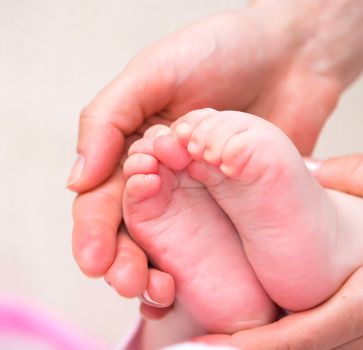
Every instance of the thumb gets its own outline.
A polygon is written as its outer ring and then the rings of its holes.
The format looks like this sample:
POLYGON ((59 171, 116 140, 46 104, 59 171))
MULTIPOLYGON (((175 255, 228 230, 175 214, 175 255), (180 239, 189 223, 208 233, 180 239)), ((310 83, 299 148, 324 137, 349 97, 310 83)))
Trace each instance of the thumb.
POLYGON ((142 53, 132 61, 123 73, 101 91, 90 104, 83 109, 80 118, 78 143, 77 147, 78 157, 72 169, 68 182, 68 186, 72 191, 83 192, 89 190, 100 184, 112 174, 120 158, 124 148, 124 137, 135 132, 144 121, 144 119, 162 110, 168 103, 170 94, 169 83, 167 79, 160 79, 160 66, 150 54, 142 53))
POLYGON ((353 155, 336 157, 324 161, 320 163, 316 163, 315 168, 312 172, 315 178, 319 181, 322 186, 347 193, 357 196, 363 197, 363 154, 355 154, 353 155))
POLYGON ((112 123, 106 121, 102 122, 95 118, 93 112, 90 115, 88 111, 82 112, 81 117, 78 143, 77 150, 78 156, 72 168, 67 184, 69 189, 79 192, 84 192, 91 189, 105 180, 112 174, 121 156, 124 145, 124 137, 122 131, 112 123))

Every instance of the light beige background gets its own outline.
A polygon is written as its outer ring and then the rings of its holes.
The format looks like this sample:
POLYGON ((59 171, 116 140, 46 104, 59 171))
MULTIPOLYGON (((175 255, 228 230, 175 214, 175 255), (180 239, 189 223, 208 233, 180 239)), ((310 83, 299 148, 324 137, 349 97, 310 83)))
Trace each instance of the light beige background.
MULTIPOLYGON (((194 0, 172 1, 168 0, 98 1, 0 0, 0 196, 0 291, 18 295, 52 310, 81 329, 114 345, 137 316, 137 302, 121 299, 101 280, 91 280, 81 275, 72 258, 70 244, 72 222, 70 213, 73 195, 65 190, 65 182, 74 155, 79 111, 103 85, 116 75, 133 55, 146 45, 190 22, 222 10, 243 6, 244 1, 232 0, 194 0)), ((319 157, 363 151, 363 84, 361 80, 347 92, 327 126, 319 142, 316 153, 319 157)))

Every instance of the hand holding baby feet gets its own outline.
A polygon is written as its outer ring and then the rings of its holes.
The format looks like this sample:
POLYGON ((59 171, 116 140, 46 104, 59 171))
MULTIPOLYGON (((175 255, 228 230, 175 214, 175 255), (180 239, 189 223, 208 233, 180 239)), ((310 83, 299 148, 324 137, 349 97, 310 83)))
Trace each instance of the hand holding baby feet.
POLYGON ((252 266, 265 289, 275 302, 287 309, 294 311, 310 308, 322 302, 334 293, 354 269, 358 267, 357 250, 351 247, 344 238, 339 236, 344 220, 338 220, 337 209, 329 194, 319 186, 309 173, 298 151, 286 136, 279 129, 263 119, 244 113, 229 111, 198 110, 187 114, 171 125, 172 134, 187 151, 193 160, 188 167, 188 174, 205 185, 212 196, 233 222, 242 239, 245 251, 252 266))
MULTIPOLYGON (((165 311, 173 304, 175 297, 175 284, 172 276, 164 272, 149 267, 146 255, 138 245, 130 238, 123 224, 118 232, 117 241, 117 248, 115 260, 104 276, 105 281, 120 295, 127 298, 132 298, 139 297, 143 304, 148 304, 148 312, 146 316, 150 317, 153 314, 160 315, 165 311), (158 312, 152 312, 151 309, 158 309, 158 312)), ((142 307, 141 310, 144 311, 146 307, 142 307)))
POLYGON ((129 156, 124 165, 126 184, 124 198, 124 212, 126 224, 133 238, 147 253, 154 265, 173 276, 176 284, 176 299, 175 308, 183 309, 190 319, 189 323, 194 322, 206 331, 230 333, 236 330, 249 328, 270 322, 275 318, 275 308, 258 281, 245 256, 241 242, 234 227, 223 211, 211 197, 203 184, 191 178, 185 170, 180 170, 191 161, 190 157, 176 141, 166 136, 157 137, 170 131, 164 127, 154 127, 147 132, 144 138, 130 148, 129 156), (154 154, 154 146, 156 154, 162 159, 158 160, 154 154))

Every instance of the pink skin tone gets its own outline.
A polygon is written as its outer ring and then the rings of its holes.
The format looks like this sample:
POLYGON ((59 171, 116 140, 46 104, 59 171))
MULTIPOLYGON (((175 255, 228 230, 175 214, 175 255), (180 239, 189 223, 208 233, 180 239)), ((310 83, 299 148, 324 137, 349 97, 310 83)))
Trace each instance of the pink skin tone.
MULTIPOLYGON (((164 126, 156 126, 148 130, 144 138, 134 143, 129 150, 130 157, 125 162, 124 173, 127 180, 124 201, 124 216, 134 239, 149 255, 156 265, 173 275, 177 283, 177 301, 170 317, 178 324, 178 333, 189 337, 205 331, 227 333, 238 327, 242 329, 253 327, 253 322, 240 323, 241 312, 238 306, 246 313, 245 306, 238 297, 233 303, 231 296, 226 296, 224 288, 211 290, 209 283, 217 283, 216 267, 223 270, 223 276, 230 276, 237 266, 233 259, 218 256, 218 250, 212 250, 217 246, 223 246, 223 252, 229 252, 228 257, 237 256, 235 242, 229 246, 228 231, 222 224, 226 222, 208 205, 215 204, 208 196, 204 199, 205 189, 200 185, 202 181, 215 199, 224 209, 241 232, 241 237, 253 266, 266 289, 276 302, 291 310, 304 310, 321 302, 336 291, 346 278, 357 266, 358 253, 346 241, 347 228, 343 224, 351 221, 351 215, 347 211, 336 214, 336 206, 347 208, 356 216, 356 212, 362 209, 362 204, 352 197, 338 193, 330 192, 331 200, 309 174, 301 157, 287 137, 277 128, 260 118, 237 112, 221 112, 208 109, 190 113, 171 126, 172 135, 178 138, 179 143, 172 137, 163 135, 170 134, 170 129, 164 126), (333 255, 329 240, 331 231, 336 231, 344 238, 340 240, 342 255, 333 255), (339 215, 343 226, 324 227, 321 222, 334 222, 333 215, 339 215), (224 300, 224 312, 232 304, 232 309, 223 314, 217 300, 224 300), (185 224, 186 220, 203 228, 205 233, 185 224), (224 239, 210 235, 213 230, 223 233, 224 239), (297 197, 304 205, 298 207, 294 201, 297 197), (207 224, 200 225, 200 221, 212 224, 212 231, 207 224), (315 232, 322 232, 321 239, 317 239, 315 232), (185 170, 200 183, 192 181, 185 170), (272 201, 265 198, 269 190, 272 201), (303 189, 302 193, 294 192, 295 188, 303 189), (279 200, 277 207, 273 199, 277 196, 279 200), (188 228, 193 234, 188 241, 188 228), (280 278, 280 274, 286 277, 291 284, 286 284, 286 278, 280 278), (246 212, 241 211, 241 206, 249 208, 246 212), (197 263, 204 257, 206 264, 197 263), (284 251, 281 242, 290 249, 284 251), (336 258, 334 266, 329 256, 336 258), (305 268, 310 264, 315 268, 310 270, 305 268), (275 185, 276 195, 270 190, 275 185), (189 324, 194 324, 193 329, 187 329, 189 324), (285 196, 281 195, 281 185, 284 190, 285 196), (186 241, 191 243, 183 250, 186 241), (243 163, 247 153, 248 163, 243 163), (200 273, 204 278, 195 279, 200 273), (295 210, 289 213, 291 204, 295 210), (350 256, 343 254, 348 249, 350 256), (315 205, 305 205, 309 201, 315 205), (207 213, 207 220, 202 218, 207 213), (211 319, 210 314, 217 316, 211 319)), ((233 275, 230 283, 224 278, 223 283, 238 286, 238 277, 233 275)), ((150 330, 146 327, 145 334, 152 334, 159 329, 160 323, 150 330)), ((254 312, 260 307, 258 298, 254 298, 254 312)), ((252 288, 259 289, 252 279, 252 288)), ((260 315, 259 321, 262 325, 267 319, 262 320, 260 315)), ((353 227, 359 223, 353 220, 353 227)), ((171 337, 170 342, 176 341, 171 337)))
POLYGON ((145 50, 129 63, 122 73, 102 91, 81 112, 79 139, 77 149, 79 156, 68 182, 69 188, 82 194, 75 199, 73 248, 75 257, 83 272, 90 276, 103 276, 114 262, 117 244, 117 229, 121 222, 120 204, 122 199, 123 183, 117 173, 120 157, 125 147, 125 137, 136 132, 143 123, 148 123, 156 114, 163 122, 172 121, 191 110, 207 107, 245 111, 265 117, 283 129, 304 154, 310 153, 322 126, 336 104, 341 93, 358 75, 362 65, 362 52, 358 50, 361 42, 360 17, 349 19, 354 10, 348 11, 349 3, 357 4, 357 0, 332 1, 299 0, 293 4, 288 0, 280 1, 258 1, 255 6, 239 11, 224 13, 207 19, 183 29, 145 50), (107 190, 106 186, 117 188, 111 195, 107 190), (337 49, 347 54, 342 57, 336 54, 337 49), (112 199, 105 203, 105 197, 112 199))
POLYGON ((154 146, 154 155, 172 169, 182 169, 186 166, 190 176, 204 184, 211 195, 230 218, 240 235, 246 254, 262 285, 275 302, 288 310, 297 311, 308 309, 322 302, 335 293, 350 274, 363 264, 361 232, 363 228, 363 222, 359 214, 363 209, 362 201, 354 197, 337 192, 323 190, 309 173, 298 151, 282 131, 263 119, 240 112, 219 112, 209 109, 192 112, 181 118, 171 126, 172 134, 179 142, 173 142, 173 138, 165 136, 157 139, 154 146), (191 158, 185 156, 185 150, 191 158))
POLYGON ((11 296, 0 294, 0 348, 3 349, 61 349, 92 350, 105 350, 109 348, 95 340, 81 333, 77 330, 72 328, 69 324, 63 322, 53 314, 47 312, 38 306, 33 305, 23 300, 11 296))
MULTIPOLYGON (((238 330, 250 328, 271 322, 276 316, 275 307, 261 286, 247 260, 237 232, 228 218, 201 183, 191 178, 186 171, 173 171, 160 162, 152 155, 155 137, 162 131, 170 131, 167 127, 158 126, 148 130, 146 136, 130 147, 129 156, 124 165, 124 174, 126 181, 123 207, 125 220, 130 233, 135 241, 145 250, 153 263, 159 268, 173 276, 176 284, 177 294, 174 312, 184 313, 184 323, 194 323, 201 329, 197 332, 213 332, 232 333, 238 330)), ((189 157, 185 151, 180 156, 189 157)))
MULTIPOLYGON (((147 266, 145 252, 116 235, 121 219, 121 200, 124 182, 116 169, 123 147, 124 136, 134 132, 145 119, 149 122, 153 114, 161 111, 161 121, 175 120, 181 113, 192 109, 210 106, 254 112, 274 122, 287 132, 302 153, 310 153, 319 131, 342 92, 358 75, 362 65, 362 38, 360 9, 363 3, 359 0, 342 0, 332 1, 299 0, 293 3, 289 0, 262 0, 246 11, 239 11, 234 14, 223 14, 190 27, 144 51, 82 111, 78 151, 84 160, 74 170, 69 182, 70 189, 83 193, 76 198, 74 206, 74 218, 75 222, 73 244, 75 258, 84 273, 91 276, 105 275, 121 295, 140 296, 154 278, 147 266), (208 56, 208 70, 204 69, 203 63, 198 60, 205 52, 205 44, 216 42, 218 49, 208 56), (201 52, 194 50, 196 38, 203 44, 197 47, 201 52), (225 58, 237 64, 226 67, 225 58), (231 89, 219 89, 220 86, 230 86, 236 93, 231 93, 231 89), (174 55, 176 47, 183 48, 178 56, 174 55), (170 72, 161 82, 160 78, 165 71, 170 72), (178 79, 181 73, 186 73, 185 79, 178 79), (202 99, 194 98, 203 92, 202 99), (277 14, 271 18, 271 12, 277 14)), ((356 190, 351 187, 352 181, 344 182, 340 174, 348 168, 345 166, 337 172, 340 178, 331 185, 331 171, 318 180, 333 187, 339 182, 338 188, 356 190)), ((164 274, 160 280, 163 286, 169 285, 168 294, 157 299, 169 302, 172 297, 173 284, 172 279, 164 274)), ((147 317, 161 317, 162 312, 143 305, 142 310, 147 317)), ((307 336, 318 341, 322 332, 316 332, 314 327, 307 336)), ((350 318, 341 317, 341 327, 345 326, 350 318)), ((353 170, 357 169, 356 162, 349 159, 353 170)), ((148 292, 156 298, 158 293, 148 292)), ((345 308, 339 310, 342 315, 345 308)))
MULTIPOLYGON (((266 344, 274 344, 278 347, 284 348, 289 346, 293 349, 297 348, 302 344, 306 344, 307 348, 331 348, 349 342, 346 346, 343 345, 340 349, 344 350, 360 348, 363 343, 359 327, 352 330, 349 322, 344 322, 361 309, 362 302, 359 294, 362 277, 362 269, 360 269, 333 298, 318 308, 297 314, 293 314, 273 324, 247 331, 237 332, 231 336, 223 335, 203 336, 198 341, 214 344, 226 344, 238 347, 243 346, 253 350, 265 350, 266 344), (318 331, 321 336, 317 338, 311 337, 310 333, 318 331), (297 335, 295 331, 296 327, 305 330, 297 335), (337 329, 334 336, 330 335, 333 329, 337 329), (347 299, 356 301, 347 303, 347 299)), ((363 196, 361 171, 363 162, 363 155, 355 155, 347 157, 341 157, 322 162, 313 170, 314 174, 324 185, 346 191, 358 196, 363 196)), ((154 309, 142 303, 142 313, 148 318, 160 318, 164 316, 163 320, 156 322, 146 322, 142 339, 147 342, 141 346, 146 349, 154 348, 150 344, 156 344, 155 349, 179 340, 182 341, 190 337, 193 333, 186 333, 182 331, 183 326, 178 308, 172 312, 165 318, 163 309, 154 309), (162 331, 169 334, 169 339, 154 336, 162 331), (170 330, 169 324, 176 322, 177 326, 170 330)), ((170 148, 170 138, 159 138, 156 149, 160 159, 167 158, 170 148), (168 147, 164 147, 166 141, 168 147)), ((164 293, 165 287, 154 291, 154 296, 164 293)), ((135 152, 142 152, 137 143, 133 147, 135 152)), ((158 127, 162 134, 169 133, 165 129, 158 127)), ((186 158, 184 152, 181 159, 185 162, 186 158)), ((359 313, 356 313, 357 323, 359 318, 359 313)), ((174 167, 179 164, 171 162, 174 167)), ((352 197, 345 196, 350 201, 352 197)), ((126 246, 125 252, 130 251, 126 246)))
MULTIPOLYGON (((271 324, 245 331, 241 331, 231 335, 208 335, 192 340, 200 342, 214 345, 218 344, 223 345, 229 345, 238 349, 259 350, 275 349, 288 350, 314 349, 319 350, 359 350, 363 348, 363 316, 360 311, 363 306, 363 293, 362 289, 363 279, 363 268, 361 267, 355 272, 337 293, 330 299, 324 303, 313 309, 289 315, 271 324), (316 333, 320 336, 310 336, 316 333), (359 326, 353 326, 353 319, 355 325, 359 326)), ((363 198, 363 192, 359 193, 363 198)))

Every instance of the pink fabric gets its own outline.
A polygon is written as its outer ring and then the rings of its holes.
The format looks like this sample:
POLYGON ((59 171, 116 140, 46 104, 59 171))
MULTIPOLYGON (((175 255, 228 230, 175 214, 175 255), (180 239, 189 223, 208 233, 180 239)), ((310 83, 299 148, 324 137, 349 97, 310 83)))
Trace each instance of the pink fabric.
MULTIPOLYGON (((139 319, 135 325, 130 331, 127 337, 123 339, 119 346, 117 350, 140 350, 140 340, 142 336, 144 320, 139 319)), ((198 344, 186 342, 187 343, 176 344, 166 347, 160 350, 206 350, 236 350, 236 348, 225 346, 213 346, 201 344, 198 344)))
POLYGON ((76 331, 38 308, 33 307, 22 301, 11 297, 0 296, 0 340, 2 336, 4 337, 13 336, 40 341, 52 347, 52 349, 67 350, 106 350, 106 347, 76 331))
POLYGON ((134 325, 132 329, 128 332, 128 334, 122 341, 117 348, 119 350, 137 350, 141 347, 139 346, 143 328, 144 322, 140 317, 134 325))

